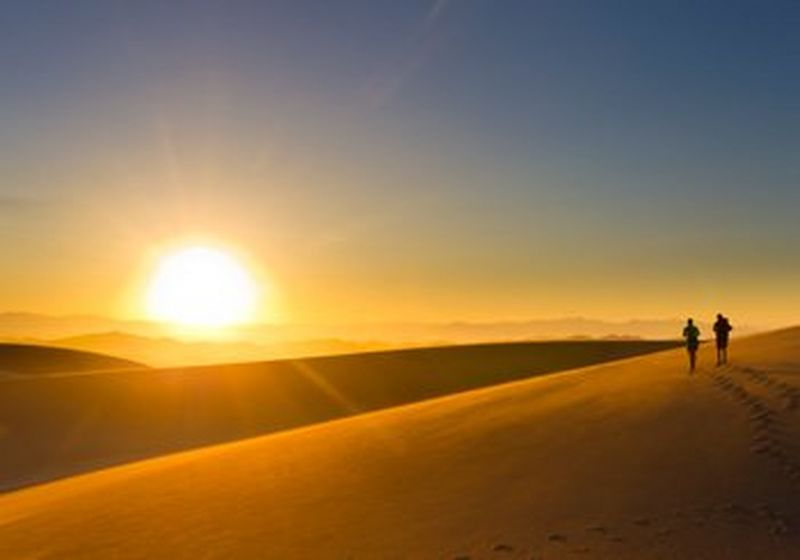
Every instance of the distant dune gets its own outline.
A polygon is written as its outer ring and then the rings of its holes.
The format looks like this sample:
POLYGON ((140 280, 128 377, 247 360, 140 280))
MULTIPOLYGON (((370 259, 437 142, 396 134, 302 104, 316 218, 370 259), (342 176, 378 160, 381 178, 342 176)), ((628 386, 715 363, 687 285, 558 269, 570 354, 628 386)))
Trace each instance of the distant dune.
POLYGON ((495 344, 367 353, 333 357, 176 369, 131 371, 93 375, 47 377, 0 382, 0 426, 4 427, 0 444, 0 489, 15 487, 135 459, 282 430, 456 392, 673 347, 675 342, 632 341, 495 344))
MULTIPOLYGON (((800 447, 800 330, 791 330, 733 343, 733 366, 712 368, 710 347, 702 348, 699 373, 687 376, 684 351, 677 350, 450 396, 283 433, 142 462, 0 496, 0 558, 77 557, 91 559, 176 558, 341 558, 364 559, 425 558, 462 559, 532 558, 675 559, 795 559, 800 557, 800 447)), ((249 393, 231 390, 227 397, 241 396, 244 415, 249 393)))
POLYGON ((192 365, 204 365, 234 362, 248 362, 292 358, 313 355, 330 355, 390 349, 399 345, 376 342, 360 342, 331 339, 307 340, 272 344, 225 341, 184 341, 166 337, 153 338, 121 332, 108 332, 56 339, 44 342, 56 346, 90 351, 121 356, 157 367, 174 367, 192 365))
POLYGON ((141 363, 92 352, 25 344, 0 344, 0 374, 25 374, 23 375, 54 373, 122 370, 139 369, 144 367, 141 363))

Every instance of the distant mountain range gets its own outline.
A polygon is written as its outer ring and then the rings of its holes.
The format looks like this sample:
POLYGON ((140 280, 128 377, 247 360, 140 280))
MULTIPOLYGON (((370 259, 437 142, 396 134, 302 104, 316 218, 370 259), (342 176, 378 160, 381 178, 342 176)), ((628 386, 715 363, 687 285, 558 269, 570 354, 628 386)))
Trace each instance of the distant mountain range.
MULTIPOLYGON (((155 366, 163 366, 261 360, 301 356, 337 354, 404 347, 475 343, 480 342, 567 339, 669 339, 680 338, 684 320, 636 320, 617 322, 579 318, 525 321, 428 323, 381 323, 350 325, 251 325, 234 330, 223 340, 201 340, 176 336, 167 325, 143 321, 129 321, 90 316, 72 316, 58 317, 28 313, 0 313, 0 341, 33 342, 97 352, 134 360, 155 366)), ((753 333, 761 329, 735 324, 737 335, 753 333)), ((698 325, 707 336, 711 334, 711 324, 702 322, 698 325)))

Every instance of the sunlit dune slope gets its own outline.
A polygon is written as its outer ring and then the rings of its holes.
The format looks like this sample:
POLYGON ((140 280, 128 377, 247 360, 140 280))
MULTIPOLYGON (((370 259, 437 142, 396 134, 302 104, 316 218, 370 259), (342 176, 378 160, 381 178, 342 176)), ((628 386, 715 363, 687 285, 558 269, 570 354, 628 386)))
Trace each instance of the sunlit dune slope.
POLYGON ((710 366, 712 348, 701 349, 701 369, 695 377, 688 377, 680 350, 475 391, 250 440, 146 461, 0 496, 0 557, 163 558, 482 558, 747 559, 799 557, 800 472, 799 423, 800 330, 734 343, 732 350, 735 365, 717 369, 710 366))
POLYGON ((163 453, 253 436, 469 389, 662 349, 674 345, 668 342, 579 342, 499 344, 421 349, 275 362, 164 370, 147 370, 104 374, 27 379, 0 383, 0 489, 7 489, 163 453))
POLYGON ((16 374, 30 375, 35 374, 121 370, 140 369, 144 367, 142 364, 127 360, 93 352, 27 344, 0 343, 0 380, 3 375, 16 374))

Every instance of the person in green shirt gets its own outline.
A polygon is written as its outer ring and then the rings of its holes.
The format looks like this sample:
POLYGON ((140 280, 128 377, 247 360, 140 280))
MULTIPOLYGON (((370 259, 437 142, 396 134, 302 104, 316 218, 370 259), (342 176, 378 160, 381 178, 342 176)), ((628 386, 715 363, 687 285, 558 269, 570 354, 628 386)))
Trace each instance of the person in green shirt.
POLYGON ((686 346, 689 356, 690 373, 694 371, 696 366, 696 357, 700 339, 700 330, 694 324, 693 319, 689 318, 686 326, 683 331, 683 336, 686 340, 686 346))

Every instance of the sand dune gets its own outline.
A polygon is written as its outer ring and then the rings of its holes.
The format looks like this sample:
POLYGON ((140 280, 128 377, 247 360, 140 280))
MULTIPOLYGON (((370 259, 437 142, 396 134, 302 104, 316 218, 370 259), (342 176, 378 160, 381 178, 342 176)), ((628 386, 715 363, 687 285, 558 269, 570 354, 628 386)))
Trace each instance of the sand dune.
POLYGON ((121 356, 156 367, 179 367, 216 364, 234 362, 250 362, 291 358, 302 356, 326 356, 431 345, 372 342, 362 342, 334 339, 313 339, 290 342, 284 341, 277 343, 258 343, 242 341, 184 341, 167 337, 148 337, 119 332, 109 332, 83 335, 46 341, 44 344, 121 356))
POLYGON ((164 370, 147 370, 72 376, 40 377, 0 383, 0 466, 0 489, 8 489, 146 457, 248 437, 479 387, 661 349, 674 343, 631 341, 498 344, 369 353, 325 358, 164 370))
POLYGON ((701 350, 701 371, 688 377, 680 350, 492 387, 259 438, 141 462, 0 496, 0 557, 7 558, 572 558, 798 558, 800 549, 796 523, 800 514, 800 451, 796 445, 800 422, 800 329, 739 341, 732 351, 736 364, 718 370, 709 366, 711 348, 701 350))
POLYGON ((141 369, 145 367, 143 364, 124 359, 89 351, 60 348, 30 344, 24 344, 0 343, 0 374, 26 375, 69 372, 81 372, 141 369))

